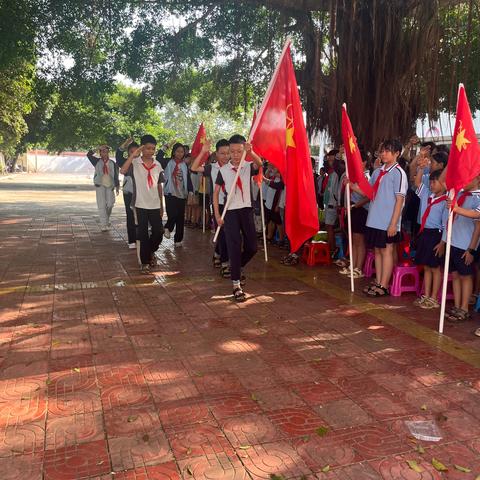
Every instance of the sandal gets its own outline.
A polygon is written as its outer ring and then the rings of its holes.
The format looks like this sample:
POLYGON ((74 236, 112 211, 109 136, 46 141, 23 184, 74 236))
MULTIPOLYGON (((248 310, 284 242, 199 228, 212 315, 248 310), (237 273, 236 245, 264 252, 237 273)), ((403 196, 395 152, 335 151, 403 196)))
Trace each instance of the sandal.
POLYGON ((234 287, 233 294, 234 300, 237 302, 243 302, 246 300, 246 296, 241 287, 236 287, 235 289, 234 287))
POLYGON ((213 260, 213 266, 216 268, 220 268, 222 266, 222 262, 221 262, 220 258, 214 257, 213 260))
POLYGON ((362 290, 364 294, 369 294, 369 292, 379 285, 376 281, 373 281, 362 290))
POLYGON ((283 259, 282 259, 281 263, 287 266, 291 266, 296 265, 299 263, 299 256, 295 254, 289 254, 283 259))
POLYGON ((371 289, 369 290, 368 295, 372 297, 381 297, 388 296, 389 292, 387 288, 382 286, 378 284, 371 289))
POLYGON ((455 313, 451 315, 448 316, 447 321, 448 321, 452 323, 459 323, 467 321, 471 319, 469 312, 461 309, 457 309, 455 313))
POLYGON ((231 272, 229 267, 227 266, 223 266, 225 267, 221 267, 220 272, 220 276, 221 274, 222 278, 229 279, 231 275, 231 272))

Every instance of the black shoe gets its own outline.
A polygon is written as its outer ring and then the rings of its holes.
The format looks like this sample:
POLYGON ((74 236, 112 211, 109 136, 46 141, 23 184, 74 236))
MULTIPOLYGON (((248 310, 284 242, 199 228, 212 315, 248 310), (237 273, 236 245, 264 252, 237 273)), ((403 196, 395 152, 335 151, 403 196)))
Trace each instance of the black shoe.
POLYGON ((240 303, 245 301, 246 300, 246 296, 241 287, 235 287, 233 291, 233 296, 235 301, 240 303))

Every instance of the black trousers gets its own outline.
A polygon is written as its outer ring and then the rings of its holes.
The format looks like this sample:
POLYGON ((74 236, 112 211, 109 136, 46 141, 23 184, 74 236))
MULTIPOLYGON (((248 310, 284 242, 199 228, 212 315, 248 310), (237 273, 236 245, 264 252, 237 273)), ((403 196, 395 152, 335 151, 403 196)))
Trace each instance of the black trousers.
MULTIPOLYGON (((215 247, 215 253, 220 256, 220 261, 225 264, 229 260, 227 247, 225 237, 225 232, 223 227, 220 231, 215 247)), ((219 204, 219 212, 222 216, 224 206, 219 204)), ((216 230, 218 225, 215 216, 214 219, 214 225, 216 230)))
POLYGON ((123 195, 126 213, 127 234, 128 238, 128 244, 135 243, 136 239, 136 229, 134 213, 131 207, 132 197, 133 199, 133 194, 124 192, 123 195))
POLYGON ((137 225, 136 232, 136 237, 140 244, 139 254, 141 264, 145 265, 150 263, 152 256, 158 249, 163 237, 163 228, 162 219, 160 215, 160 209, 149 209, 135 208, 136 220, 137 225), (151 228, 151 232, 149 235, 149 225, 151 228))
POLYGON ((253 257, 257 251, 257 240, 253 213, 253 208, 249 207, 240 209, 228 210, 225 216, 223 229, 224 231, 230 263, 231 277, 232 281, 239 281, 241 276, 241 268, 245 266, 253 257), (243 251, 242 248, 242 238, 243 240, 243 251))
POLYGON ((184 235, 185 209, 186 205, 186 199, 182 199, 171 195, 166 195, 165 197, 167 217, 167 221, 164 228, 168 229, 171 233, 175 228, 174 242, 182 242, 184 235))

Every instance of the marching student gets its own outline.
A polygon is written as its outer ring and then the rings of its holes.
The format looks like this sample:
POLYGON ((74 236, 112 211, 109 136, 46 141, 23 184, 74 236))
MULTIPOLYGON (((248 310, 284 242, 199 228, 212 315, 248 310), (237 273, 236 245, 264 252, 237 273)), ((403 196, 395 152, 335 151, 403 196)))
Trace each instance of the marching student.
MULTIPOLYGON (((126 214, 127 233, 128 241, 128 246, 131 250, 136 248, 136 228, 133 210, 131 207, 133 194, 133 181, 131 176, 126 175, 122 186, 124 202, 126 214)), ((127 150, 127 157, 140 146, 140 145, 132 140, 134 139, 130 137, 123 142, 116 151, 116 156, 115 158, 118 168, 122 167, 126 161, 124 154, 127 150)))
MULTIPOLYGON (((469 307, 469 301, 473 291, 474 257, 479 244, 480 234, 480 196, 479 186, 480 177, 475 177, 458 195, 456 205, 453 210, 455 216, 453 221, 449 270, 453 277, 454 306, 447 315, 447 321, 454 323, 470 320, 469 307)), ((447 229, 445 228, 442 239, 446 243, 447 229)), ((478 329, 474 334, 480 336, 478 329)))
POLYGON ((442 240, 442 236, 445 226, 445 212, 448 217, 447 204, 447 195, 445 195, 445 186, 440 180, 441 170, 435 170, 429 174, 430 185, 428 189, 423 182, 423 171, 419 169, 415 178, 416 194, 420 200, 420 212, 421 222, 415 258, 415 264, 424 266, 424 294, 414 301, 414 305, 427 309, 439 308, 438 295, 442 279, 441 268, 445 244, 442 240))
POLYGON ((104 232, 109 230, 111 226, 110 221, 110 217, 115 201, 114 189, 119 195, 119 171, 117 166, 114 161, 109 158, 109 147, 103 144, 99 149, 100 158, 96 157, 93 150, 88 151, 87 158, 93 166, 95 170, 93 181, 96 188, 96 198, 100 221, 101 231, 104 232))
MULTIPOLYGON (((373 185, 374 197, 371 201, 367 218, 365 238, 367 247, 375 249, 375 259, 376 279, 363 290, 368 296, 381 297, 389 295, 389 286, 395 259, 395 244, 401 242, 401 216, 408 185, 406 173, 400 166, 397 161, 402 150, 402 144, 397 140, 386 140, 380 148, 380 155, 383 166, 374 171, 370 180, 371 185, 373 185)), ((353 184, 351 189, 363 195, 364 194, 359 187, 353 184)))
POLYGON ((241 269, 246 266, 257 252, 257 239, 254 220, 251 193, 251 178, 263 164, 261 158, 253 152, 252 147, 242 135, 235 135, 230 138, 230 162, 222 166, 217 176, 214 194, 214 210, 216 219, 219 226, 223 226, 227 248, 229 256, 234 299, 238 302, 242 302, 247 299, 240 283, 245 283, 245 278, 242 274, 241 269), (222 190, 228 195, 233 186, 233 192, 224 219, 221 218, 219 206, 219 197, 222 190), (252 157, 252 163, 246 162, 241 167, 237 181, 234 185, 236 175, 244 151, 252 157))
POLYGON ((154 158, 157 141, 150 135, 144 135, 141 139, 141 146, 131 152, 120 170, 123 175, 127 175, 132 178, 133 190, 132 204, 134 211, 137 226, 136 237, 138 246, 137 250, 142 273, 148 273, 158 264, 155 254, 162 240, 163 230, 162 219, 163 215, 162 202, 162 183, 164 179, 163 170, 159 162, 154 158), (149 226, 152 230, 149 235, 149 226))
POLYGON ((171 237, 171 233, 175 228, 174 242, 174 246, 181 247, 184 235, 185 211, 186 204, 189 193, 193 193, 193 188, 190 177, 187 164, 185 162, 185 147, 180 143, 176 143, 172 149, 172 157, 167 163, 164 174, 165 178, 164 191, 167 215, 167 222, 165 225, 164 237, 168 239, 171 237))
MULTIPOLYGON (((211 144, 208 140, 203 144, 201 154, 194 159, 191 168, 193 172, 200 172, 206 177, 211 180, 212 187, 215 185, 220 169, 229 162, 230 156, 230 145, 229 141, 225 139, 221 139, 216 143, 215 152, 216 162, 204 165, 200 165, 203 159, 210 152, 211 144)), ((225 238, 225 231, 221 228, 215 247, 213 262, 214 267, 220 268, 220 273, 223 278, 230 278, 230 270, 228 253, 225 238)), ((218 206, 220 215, 222 215, 225 202, 225 193, 221 189, 218 195, 218 206)), ((217 226, 216 219, 214 216, 215 222, 215 229, 217 226)))

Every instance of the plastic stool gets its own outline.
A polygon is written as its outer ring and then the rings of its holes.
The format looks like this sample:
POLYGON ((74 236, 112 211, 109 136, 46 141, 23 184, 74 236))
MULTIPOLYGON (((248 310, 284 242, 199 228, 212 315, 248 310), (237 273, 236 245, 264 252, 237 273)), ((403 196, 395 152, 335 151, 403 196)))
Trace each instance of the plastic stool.
POLYGON ((304 245, 302 260, 308 265, 313 266, 319 264, 327 265, 331 264, 331 258, 330 249, 327 242, 309 242, 304 245))
POLYGON ((411 292, 417 292, 419 288, 420 282, 420 277, 419 272, 416 266, 412 265, 397 265, 393 271, 393 276, 390 290, 390 294, 395 297, 401 296, 402 293, 411 292), (412 281, 406 284, 405 284, 404 280, 409 277, 412 281))
MULTIPOLYGON (((452 300, 454 299, 452 282, 453 277, 452 273, 448 275, 447 286, 447 291, 446 300, 452 300)), ((424 281, 423 283, 422 281, 421 286, 417 292, 417 295, 420 297, 425 292, 425 288, 424 281)), ((443 279, 442 277, 442 282, 437 297, 438 302, 441 302, 443 283, 443 279)))
POLYGON ((337 248, 339 249, 337 254, 336 257, 338 259, 342 259, 345 257, 345 253, 343 243, 343 235, 341 234, 336 234, 335 237, 335 243, 337 248))
POLYGON ((363 267, 363 272, 365 277, 367 278, 371 278, 375 273, 375 255, 373 250, 368 250, 366 256, 363 267))

